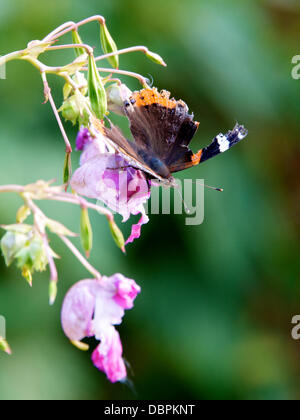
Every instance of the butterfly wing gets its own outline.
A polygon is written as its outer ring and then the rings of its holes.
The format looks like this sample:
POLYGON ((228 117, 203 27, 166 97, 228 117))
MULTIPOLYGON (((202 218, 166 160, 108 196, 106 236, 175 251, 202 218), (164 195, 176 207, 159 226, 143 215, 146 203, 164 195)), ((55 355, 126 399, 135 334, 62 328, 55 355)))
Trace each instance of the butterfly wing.
POLYGON ((233 130, 228 131, 226 135, 220 134, 216 136, 210 145, 200 150, 195 154, 192 153, 191 150, 187 150, 186 153, 170 164, 169 168, 172 173, 180 171, 197 165, 228 150, 244 139, 247 136, 248 132, 242 125, 236 124, 233 130))
POLYGON ((170 93, 166 91, 158 92, 156 88, 151 89, 144 89, 138 92, 134 92, 130 100, 125 102, 125 112, 129 120, 131 131, 137 145, 149 151, 168 165, 172 162, 172 155, 174 160, 185 153, 188 146, 198 127, 198 123, 193 122, 193 116, 189 115, 187 105, 182 101, 177 101, 174 99, 170 99, 170 93))
POLYGON ((147 173, 153 178, 157 178, 158 180, 163 181, 163 178, 158 175, 155 171, 153 171, 141 157, 138 152, 138 148, 135 143, 128 141, 123 135, 119 128, 115 126, 111 121, 110 123, 110 127, 105 127, 103 123, 94 117, 92 115, 91 121, 95 129, 102 134, 106 142, 111 146, 127 160, 130 166, 134 167, 147 173))

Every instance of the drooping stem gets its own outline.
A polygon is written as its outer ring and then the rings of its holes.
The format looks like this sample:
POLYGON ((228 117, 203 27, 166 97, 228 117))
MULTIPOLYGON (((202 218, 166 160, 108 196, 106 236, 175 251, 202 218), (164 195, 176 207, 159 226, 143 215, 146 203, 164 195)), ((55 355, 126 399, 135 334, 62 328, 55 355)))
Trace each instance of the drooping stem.
POLYGON ((70 49, 81 48, 86 50, 89 55, 93 54, 93 48, 86 44, 67 44, 63 45, 59 45, 53 46, 48 47, 46 51, 50 51, 66 49, 70 49))
MULTIPOLYGON (((35 226, 37 230, 41 236, 46 254, 49 265, 50 275, 50 282, 57 284, 58 279, 58 275, 57 270, 52 253, 51 249, 49 245, 48 237, 45 230, 45 222, 47 219, 46 215, 41 211, 39 207, 35 205, 35 204, 27 193, 23 193, 22 196, 25 202, 28 206, 32 212, 34 216, 35 226)), ((50 304, 53 304, 56 296, 50 296, 50 304)))
POLYGON ((50 281, 55 282, 59 281, 58 280, 58 275, 57 270, 51 250, 46 234, 43 234, 42 237, 46 253, 49 264, 50 274, 50 281))
MULTIPOLYGON (((149 87, 147 82, 147 78, 137 73, 123 70, 108 68, 98 68, 96 69, 100 72, 109 73, 113 73, 131 77, 136 79, 140 82, 142 86, 146 88, 149 87)), ((85 67, 81 70, 88 71, 88 69, 89 68, 85 67)))
POLYGON ((24 187, 23 186, 15 185, 7 185, 3 186, 0 186, 0 193, 11 193, 9 192, 22 193, 24 191, 24 187))
POLYGON ((58 235, 61 239, 74 255, 81 263, 97 280, 101 280, 101 274, 90 264, 78 250, 68 238, 63 235, 58 235))
POLYGON ((113 220, 113 216, 111 212, 107 209, 105 208, 89 202, 89 201, 85 200, 82 198, 72 194, 64 193, 60 193, 62 194, 56 194, 52 196, 47 197, 46 199, 63 202, 73 204, 84 206, 93 210, 94 210, 103 215, 106 216, 109 221, 113 220))
POLYGON ((23 52, 24 51, 17 51, 10 53, 4 56, 0 57, 0 66, 1 66, 12 60, 20 58, 23 52))
POLYGON ((116 55, 120 55, 129 53, 134 52, 142 52, 145 54, 146 54, 150 51, 149 50, 147 47, 143 46, 133 46, 135 47, 131 47, 123 49, 96 57, 95 56, 95 60, 98 61, 106 59, 116 55))
POLYGON ((43 41, 50 41, 54 39, 59 38, 73 30, 77 30, 79 27, 91 22, 96 21, 98 21, 101 25, 105 24, 105 19, 103 16, 99 15, 95 15, 95 16, 90 17, 81 21, 77 23, 71 22, 69 22, 61 26, 53 31, 48 35, 45 37, 43 41))
POLYGON ((42 78, 44 85, 44 89, 46 101, 49 99, 50 104, 52 108, 54 114, 65 142, 66 148, 66 153, 72 153, 72 148, 70 143, 63 125, 61 120, 57 109, 53 98, 51 92, 51 90, 49 86, 47 81, 46 74, 42 72, 42 78))
POLYGON ((47 42, 47 41, 57 37, 57 36, 59 33, 67 28, 71 27, 71 28, 75 26, 76 25, 75 22, 69 21, 71 22, 67 22, 61 25, 55 29, 44 38, 43 41, 47 42))

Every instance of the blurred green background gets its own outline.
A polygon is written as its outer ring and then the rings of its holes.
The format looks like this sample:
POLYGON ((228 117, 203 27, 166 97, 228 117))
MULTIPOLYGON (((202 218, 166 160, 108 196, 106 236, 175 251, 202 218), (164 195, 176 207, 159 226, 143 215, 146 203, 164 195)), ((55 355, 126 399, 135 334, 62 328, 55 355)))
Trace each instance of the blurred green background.
MULTIPOLYGON (((0 353, 0 399, 300 399, 300 343, 291 339, 291 318, 300 312, 299 260, 300 238, 300 187, 299 178, 300 82, 291 79, 292 57, 300 52, 300 6, 298 0, 186 0, 126 0, 58 0, 47 1, 23 0, 0 0, 0 54, 23 48, 29 40, 41 38, 64 21, 79 20, 94 14, 104 15, 118 46, 145 45, 162 55, 169 65, 165 70, 138 53, 121 57, 121 68, 139 72, 154 79, 154 85, 171 91, 174 96, 185 100, 201 124, 193 145, 196 151, 221 131, 227 131, 238 121, 250 129, 247 140, 228 153, 183 174, 185 178, 204 178, 209 185, 222 186, 226 191, 221 194, 209 190, 205 192, 205 223, 196 227, 185 226, 185 216, 152 215, 139 241, 129 247, 125 258, 115 246, 105 220, 97 214, 92 216, 95 240, 91 261, 106 275, 119 272, 135 279, 143 288, 134 309, 127 313, 120 331, 124 346, 124 355, 131 365, 130 377, 135 389, 122 384, 111 385, 93 366, 88 355, 72 347, 64 336, 60 324, 60 309, 64 294, 73 283, 89 276, 60 242, 53 239, 52 245, 62 258, 58 263, 60 279, 58 300, 53 308, 48 306, 48 273, 35 276, 33 289, 29 288, 14 266, 8 269, 0 259, 0 314, 7 318, 7 337, 13 349, 12 358, 0 353)), ((48 103, 42 106, 43 98, 39 74, 28 63, 12 62, 7 65, 7 80, 0 80, 0 150, 1 184, 33 182, 38 179, 61 178, 64 150, 63 142, 48 103)), ((79 213, 76 207, 46 203, 42 207, 50 215, 78 231, 79 213)), ((9 194, 0 196, 0 223, 13 223, 19 200, 9 194)), ((83 38, 100 51, 97 24, 92 24, 81 31, 83 38)), ((72 56, 72 52, 49 55, 48 62, 65 64, 72 56)), ((61 103, 61 81, 54 77, 50 79, 57 104, 61 103)), ((140 89, 137 81, 123 78, 132 89, 140 89)), ((68 132, 73 142, 77 132, 68 124, 68 132)), ((79 153, 74 153, 74 168, 78 163, 79 153)), ((122 226, 126 234, 130 226, 122 226)))

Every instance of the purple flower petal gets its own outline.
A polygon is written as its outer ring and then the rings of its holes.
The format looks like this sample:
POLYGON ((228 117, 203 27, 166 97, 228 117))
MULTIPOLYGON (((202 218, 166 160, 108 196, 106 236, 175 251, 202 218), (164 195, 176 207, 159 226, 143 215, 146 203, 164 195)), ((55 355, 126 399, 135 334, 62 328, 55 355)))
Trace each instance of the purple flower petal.
POLYGON ((121 274, 116 274, 110 278, 113 279, 115 285, 117 289, 116 293, 114 297, 114 301, 124 309, 133 309, 134 301, 138 293, 140 293, 141 289, 135 282, 134 280, 126 278, 121 274))
POLYGON ((133 242, 134 240, 139 238, 141 234, 141 229, 142 225, 146 224, 149 222, 149 218, 145 213, 145 211, 143 207, 142 206, 141 213, 141 217, 138 223, 133 225, 132 228, 130 237, 127 240, 125 244, 126 245, 133 242))
POLYGON ((101 343, 95 350, 92 355, 92 360, 95 366, 106 374, 108 379, 113 383, 124 380, 126 379, 127 375, 125 364, 122 357, 123 350, 122 345, 119 334, 113 326, 110 329, 106 331, 106 335, 103 336, 101 343))
POLYGON ((118 332, 115 329, 114 325, 121 324, 125 309, 131 309, 137 295, 140 291, 140 287, 136 284, 134 280, 126 278, 121 274, 116 274, 108 278, 103 276, 101 280, 84 280, 76 284, 70 289, 65 298, 63 305, 61 317, 63 329, 68 338, 72 341, 80 341, 86 337, 95 336, 101 343, 94 352, 92 358, 95 365, 101 370, 106 373, 108 378, 113 382, 119 381, 126 378, 126 370, 124 362, 122 358, 122 346, 118 332))
POLYGON ((76 139, 76 150, 78 151, 82 151, 86 145, 87 144, 92 141, 92 138, 88 129, 83 127, 81 127, 76 139))
POLYGON ((98 199, 105 203, 109 208, 123 216, 123 221, 127 221, 131 214, 136 214, 140 211, 141 205, 145 203, 150 197, 150 189, 146 178, 142 172, 131 167, 128 167, 128 163, 119 155, 108 153, 103 153, 95 154, 95 145, 93 143, 87 146, 83 153, 84 159, 81 160, 82 166, 74 172, 71 182, 71 186, 73 190, 80 194, 90 198, 98 199), (86 160, 86 158, 92 148, 92 152, 86 160))
POLYGON ((83 280, 83 281, 76 283, 68 292, 64 300, 61 316, 62 326, 67 337, 72 341, 79 341, 90 335, 90 326, 93 316, 95 308, 95 285, 96 287, 95 280, 83 280))

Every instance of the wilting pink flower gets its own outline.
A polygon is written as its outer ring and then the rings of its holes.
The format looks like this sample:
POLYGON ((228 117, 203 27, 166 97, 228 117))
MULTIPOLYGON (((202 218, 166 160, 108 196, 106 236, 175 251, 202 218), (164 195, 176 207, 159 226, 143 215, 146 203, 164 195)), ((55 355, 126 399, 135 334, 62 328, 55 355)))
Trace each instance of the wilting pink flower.
POLYGON ((130 243, 140 236, 141 226, 149 221, 143 205, 150 197, 150 185, 142 171, 132 168, 122 156, 107 151, 106 144, 102 134, 91 140, 83 141, 84 132, 80 138, 80 146, 84 143, 83 150, 80 161, 81 167, 75 171, 71 181, 72 189, 78 193, 87 197, 99 199, 106 204, 109 208, 123 216, 123 222, 127 221, 131 215, 141 214, 141 218, 137 224, 132 226, 132 232, 126 243, 130 243))
POLYGON ((116 274, 111 277, 102 277, 101 281, 96 279, 88 280, 84 280, 74 285, 69 291, 64 300, 61 317, 63 330, 68 338, 72 341, 80 341, 84 338, 93 336, 101 342, 93 353, 92 360, 95 366, 100 370, 106 373, 108 379, 112 382, 120 381, 126 379, 126 368, 122 356, 123 351, 121 341, 118 333, 114 326, 115 325, 121 324, 125 309, 131 309, 137 295, 140 291, 140 287, 132 280, 125 277, 121 274, 116 274))

